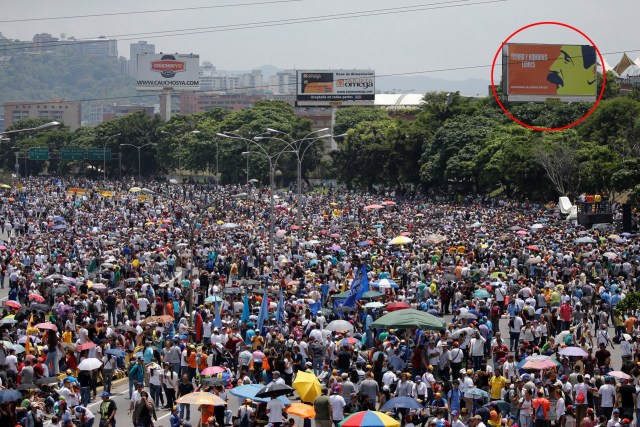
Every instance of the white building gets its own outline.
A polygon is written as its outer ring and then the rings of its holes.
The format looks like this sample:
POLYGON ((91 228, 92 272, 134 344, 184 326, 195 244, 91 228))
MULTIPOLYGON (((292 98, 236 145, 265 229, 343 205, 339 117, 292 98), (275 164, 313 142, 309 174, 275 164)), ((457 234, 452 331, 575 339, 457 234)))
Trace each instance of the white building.
POLYGON ((296 93, 296 84, 297 74, 295 70, 284 70, 284 71, 276 73, 276 75, 269 77, 269 83, 268 90, 275 95, 292 95, 296 93))
POLYGON ((146 41, 138 41, 138 42, 130 44, 130 56, 128 68, 128 74, 135 76, 137 72, 137 55, 140 54, 155 53, 155 45, 151 44, 146 41))

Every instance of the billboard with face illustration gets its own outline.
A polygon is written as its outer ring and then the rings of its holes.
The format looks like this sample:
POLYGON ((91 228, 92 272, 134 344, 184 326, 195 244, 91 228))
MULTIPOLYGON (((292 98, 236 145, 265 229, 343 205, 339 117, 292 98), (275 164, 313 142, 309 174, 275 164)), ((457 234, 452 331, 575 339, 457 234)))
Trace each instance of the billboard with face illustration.
POLYGON ((597 95, 597 56, 595 48, 589 45, 531 44, 512 44, 504 45, 503 52, 503 83, 508 102, 519 102, 557 100, 565 102, 595 102, 597 95))

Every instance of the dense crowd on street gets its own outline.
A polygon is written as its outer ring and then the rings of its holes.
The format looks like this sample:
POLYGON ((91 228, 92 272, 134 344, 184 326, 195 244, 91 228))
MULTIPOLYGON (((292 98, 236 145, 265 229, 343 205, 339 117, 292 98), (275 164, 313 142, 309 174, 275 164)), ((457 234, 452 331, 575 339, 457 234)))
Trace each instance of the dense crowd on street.
POLYGON ((408 427, 534 427, 635 427, 640 417, 640 331, 638 302, 618 311, 640 286, 640 245, 636 235, 604 226, 588 230, 562 218, 553 205, 474 196, 449 201, 434 196, 398 194, 392 191, 369 194, 329 188, 306 192, 300 205, 290 189, 276 190, 273 213, 269 188, 253 185, 232 186, 67 180, 46 177, 17 181, 0 190, 0 286, 9 290, 0 315, 0 425, 38 427, 44 424, 115 427, 115 413, 126 410, 135 426, 150 427, 160 411, 170 411, 171 427, 190 424, 192 407, 176 400, 198 391, 213 393, 224 401, 241 398, 237 412, 227 406, 199 405, 203 426, 295 426, 295 418, 287 412, 288 398, 313 405, 316 426, 327 427, 363 410, 381 411, 408 427), (301 372, 315 376, 322 388, 312 399, 295 391, 263 399, 234 394, 239 387, 252 384, 293 386, 301 372), (443 320, 444 328, 379 328, 372 326, 379 317, 400 309, 417 310, 443 320), (350 311, 343 303, 359 270, 365 269, 369 291, 358 297, 350 311), (129 407, 118 408, 110 395, 114 381, 128 381, 129 407), (94 414, 88 404, 97 400, 102 402, 94 414))

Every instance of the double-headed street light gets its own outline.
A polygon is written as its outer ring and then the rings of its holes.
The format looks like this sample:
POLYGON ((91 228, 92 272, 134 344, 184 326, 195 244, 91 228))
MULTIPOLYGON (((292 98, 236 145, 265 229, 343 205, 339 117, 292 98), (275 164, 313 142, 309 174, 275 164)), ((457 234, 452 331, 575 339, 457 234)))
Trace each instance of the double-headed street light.
POLYGON ((132 144, 124 143, 119 146, 122 147, 128 146, 136 148, 138 151, 138 180, 140 183, 141 179, 141 149, 146 147, 149 146, 155 146, 158 144, 156 143, 148 143, 141 146, 139 146, 132 144))
MULTIPOLYGON (((215 142, 216 144, 216 163, 215 174, 216 186, 220 185, 219 184, 219 141, 217 138, 215 142)), ((195 130, 190 133, 194 134, 201 134, 202 132, 198 130, 195 130)))
POLYGON ((105 137, 105 141, 103 145, 103 181, 106 181, 106 146, 110 138, 116 138, 122 134, 120 133, 116 133, 118 134, 110 135, 105 137))
POLYGON ((161 133, 164 134, 172 136, 178 140, 179 144, 179 154, 178 158, 179 162, 178 169, 181 173, 182 169, 182 144, 184 137, 185 137, 189 134, 198 134, 202 132, 195 130, 186 133, 181 136, 174 134, 174 133, 162 130, 161 133))
POLYGON ((31 132, 38 132, 42 131, 55 130, 61 127, 63 125, 56 121, 52 121, 36 127, 31 128, 19 129, 0 133, 0 137, 7 135, 18 133, 31 132))

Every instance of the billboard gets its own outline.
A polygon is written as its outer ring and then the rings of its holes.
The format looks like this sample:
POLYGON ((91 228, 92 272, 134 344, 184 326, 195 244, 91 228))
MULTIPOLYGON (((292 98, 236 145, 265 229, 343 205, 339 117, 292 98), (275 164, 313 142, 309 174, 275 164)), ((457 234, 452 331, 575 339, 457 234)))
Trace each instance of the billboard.
POLYGON ((297 70, 297 92, 296 99, 307 105, 330 105, 334 103, 352 103, 359 105, 366 101, 373 102, 375 98, 375 72, 371 70, 297 70))
POLYGON ((588 45, 532 44, 518 44, 512 43, 504 46, 503 51, 503 84, 507 100, 511 102, 519 102, 557 100, 565 102, 595 102, 597 97, 597 75, 596 71, 597 57, 595 47, 588 45))
POLYGON ((200 88, 199 65, 199 55, 189 54, 146 54, 142 53, 137 55, 137 68, 136 79, 137 81, 136 90, 161 90, 165 88, 171 88, 176 91, 185 90, 196 90, 200 88))

